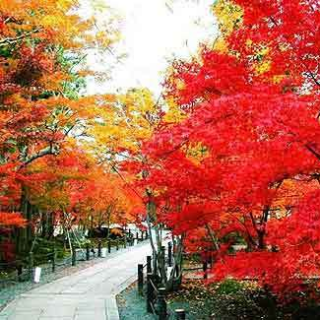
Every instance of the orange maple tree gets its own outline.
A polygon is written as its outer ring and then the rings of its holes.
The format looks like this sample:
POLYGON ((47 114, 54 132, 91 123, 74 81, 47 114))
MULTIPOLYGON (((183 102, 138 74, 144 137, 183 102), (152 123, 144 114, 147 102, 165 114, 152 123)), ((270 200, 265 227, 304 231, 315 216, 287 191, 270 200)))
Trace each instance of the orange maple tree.
POLYGON ((32 227, 30 197, 29 183, 49 179, 43 171, 41 179, 35 175, 30 175, 29 166, 43 158, 57 155, 78 135, 83 133, 83 124, 86 120, 95 116, 92 106, 96 106, 96 98, 81 97, 79 93, 84 84, 84 78, 90 71, 79 67, 86 50, 92 48, 103 50, 110 47, 119 38, 113 24, 101 26, 94 17, 85 18, 79 15, 79 1, 43 0, 38 1, 0 0, 0 182, 0 227, 21 226, 27 224, 27 230, 20 230, 19 241, 23 247, 27 246, 30 239, 24 241, 25 233, 29 234, 32 227))

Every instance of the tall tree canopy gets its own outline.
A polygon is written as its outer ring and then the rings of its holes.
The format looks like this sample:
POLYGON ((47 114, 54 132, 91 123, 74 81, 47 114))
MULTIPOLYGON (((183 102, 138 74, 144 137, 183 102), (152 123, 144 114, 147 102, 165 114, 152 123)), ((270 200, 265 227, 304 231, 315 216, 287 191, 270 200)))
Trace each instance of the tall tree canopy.
POLYGON ((146 160, 140 169, 148 173, 138 185, 151 191, 162 220, 168 224, 176 234, 189 234, 192 238, 198 233, 198 248, 215 250, 216 262, 213 272, 215 279, 222 279, 229 276, 256 278, 282 296, 303 284, 306 278, 318 276, 320 260, 318 224, 319 217, 318 206, 320 158, 319 91, 319 25, 320 9, 317 1, 264 1, 220 0, 213 6, 221 25, 221 36, 212 46, 201 46, 199 55, 188 61, 175 61, 166 83, 166 94, 171 106, 184 115, 176 121, 169 121, 165 116, 153 138, 143 147, 146 160), (233 256, 228 256, 228 248, 241 239, 248 249, 233 256), (302 192, 296 192, 289 202, 284 187, 291 191, 297 188, 295 181, 307 184, 302 192), (204 233, 210 241, 205 243, 201 240, 204 233))
MULTIPOLYGON (((80 96, 85 84, 84 77, 93 72, 84 68, 83 62, 88 49, 109 50, 118 39, 119 35, 111 20, 104 25, 93 16, 86 18, 80 15, 80 2, 75 0, 25 1, 0 0, 0 193, 0 234, 10 234, 10 227, 27 225, 16 234, 18 251, 28 250, 34 229, 35 220, 40 216, 34 213, 42 209, 51 213, 64 209, 72 211, 74 203, 81 198, 80 188, 89 188, 88 181, 95 182, 91 172, 100 170, 99 178, 106 182, 111 169, 104 169, 91 159, 84 145, 80 145, 80 137, 88 135, 91 123, 109 106, 105 103, 101 104, 101 96, 88 97, 80 96)), ((109 191, 114 194, 121 184, 112 187, 112 178, 109 182, 109 191)), ((106 208, 112 200, 104 198, 106 208)), ((95 181, 96 189, 103 181, 95 181)), ((108 100, 110 96, 104 96, 104 101, 108 100)), ((106 197, 97 193, 96 197, 106 197)), ((120 182, 114 180, 115 185, 120 182)))

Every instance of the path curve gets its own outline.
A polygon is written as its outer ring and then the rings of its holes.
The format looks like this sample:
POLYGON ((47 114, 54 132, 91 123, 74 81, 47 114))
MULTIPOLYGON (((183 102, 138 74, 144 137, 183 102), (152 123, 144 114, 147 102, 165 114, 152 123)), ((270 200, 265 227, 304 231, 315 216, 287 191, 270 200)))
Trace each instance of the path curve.
POLYGON ((10 303, 0 314, 0 320, 106 320, 119 320, 118 310, 116 303, 115 296, 129 285, 137 279, 137 263, 145 263, 147 255, 150 255, 151 251, 150 245, 147 241, 146 243, 129 249, 105 260, 101 259, 101 263, 96 264, 88 268, 75 273, 67 277, 62 278, 34 289, 22 295, 10 303))

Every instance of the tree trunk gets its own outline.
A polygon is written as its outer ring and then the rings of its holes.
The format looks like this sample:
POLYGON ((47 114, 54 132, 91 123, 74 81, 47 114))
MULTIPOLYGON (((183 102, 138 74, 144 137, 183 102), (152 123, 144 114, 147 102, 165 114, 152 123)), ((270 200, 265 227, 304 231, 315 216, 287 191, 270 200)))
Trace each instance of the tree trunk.
POLYGON ((46 212, 47 220, 47 227, 48 233, 47 235, 48 239, 52 239, 54 236, 55 227, 54 224, 54 220, 53 213, 51 212, 46 212))
POLYGON ((31 243, 33 239, 32 220, 33 212, 32 207, 27 198, 26 193, 26 188, 22 186, 22 191, 20 205, 20 210, 22 214, 22 215, 27 221, 27 226, 24 228, 19 228, 17 231, 17 243, 16 245, 17 253, 20 254, 28 252, 31 246, 31 243))
POLYGON ((162 240, 163 226, 158 223, 156 213, 156 207, 154 203, 151 199, 151 193, 149 196, 149 200, 147 204, 147 222, 148 226, 149 238, 153 254, 153 256, 156 260, 154 264, 155 268, 154 273, 160 277, 162 285, 166 288, 167 291, 171 291, 177 288, 181 284, 182 274, 182 263, 183 241, 183 236, 177 238, 178 242, 176 249, 173 255, 173 266, 169 274, 167 274, 167 266, 161 248, 163 243, 162 240))
POLYGON ((265 245, 264 240, 265 231, 263 230, 259 231, 258 232, 258 248, 262 250, 265 249, 265 245))

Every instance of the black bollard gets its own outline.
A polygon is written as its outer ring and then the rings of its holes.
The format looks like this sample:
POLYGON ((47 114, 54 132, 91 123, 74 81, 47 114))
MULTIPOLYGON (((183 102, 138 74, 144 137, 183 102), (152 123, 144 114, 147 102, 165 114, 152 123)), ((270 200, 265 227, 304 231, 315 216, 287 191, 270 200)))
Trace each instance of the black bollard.
POLYGON ((166 289, 162 287, 158 289, 158 295, 159 313, 159 320, 166 320, 167 318, 167 304, 165 300, 165 295, 166 289))
POLYGON ((147 273, 152 273, 152 267, 151 262, 152 264, 152 260, 151 256, 147 256, 147 273))
POLYGON ((141 297, 143 294, 143 266, 142 264, 138 264, 138 292, 141 297))
POLYGON ((33 275, 34 261, 34 256, 32 251, 30 252, 29 253, 29 259, 28 263, 29 279, 31 280, 33 279, 33 275))
POLYGON ((177 278, 178 277, 180 272, 180 269, 178 264, 176 264, 175 269, 175 273, 177 278))
POLYGON ((111 242, 112 241, 108 240, 108 253, 111 253, 111 242))
POLYGON ((146 309, 148 313, 152 313, 153 312, 152 307, 153 300, 154 296, 154 290, 153 286, 151 282, 154 278, 154 275, 150 273, 148 273, 147 276, 147 290, 146 305, 146 309))
POLYGON ((173 258, 172 253, 172 244, 170 241, 168 244, 168 266, 171 267, 172 267, 173 263, 173 259, 171 258, 173 258))
POLYGON ((19 282, 23 280, 21 278, 22 272, 22 265, 19 263, 17 266, 17 279, 19 282))
POLYGON ((87 261, 90 260, 90 248, 89 244, 86 244, 86 259, 87 261))

